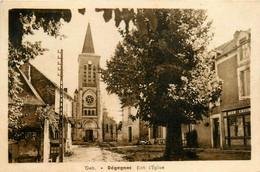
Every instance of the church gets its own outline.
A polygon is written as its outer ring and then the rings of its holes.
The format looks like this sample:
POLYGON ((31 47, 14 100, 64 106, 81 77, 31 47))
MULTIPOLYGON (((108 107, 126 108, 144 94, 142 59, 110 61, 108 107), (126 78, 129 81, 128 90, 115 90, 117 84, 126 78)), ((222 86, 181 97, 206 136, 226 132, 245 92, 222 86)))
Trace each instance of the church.
POLYGON ((82 50, 81 54, 79 54, 78 59, 78 89, 75 90, 74 95, 73 112, 73 116, 75 123, 73 131, 73 138, 74 142, 78 143, 95 142, 102 142, 102 119, 101 110, 100 79, 100 75, 98 71, 100 62, 100 56, 95 54, 94 47, 91 30, 89 22, 88 25, 82 50))

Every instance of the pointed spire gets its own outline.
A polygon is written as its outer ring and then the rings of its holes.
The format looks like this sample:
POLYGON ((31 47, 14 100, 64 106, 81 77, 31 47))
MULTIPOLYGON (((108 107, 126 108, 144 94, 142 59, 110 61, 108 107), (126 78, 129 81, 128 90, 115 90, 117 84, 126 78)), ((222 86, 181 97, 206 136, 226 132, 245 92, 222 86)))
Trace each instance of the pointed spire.
POLYGON ((92 37, 90 25, 90 23, 88 23, 88 25, 87 29, 84 43, 82 51, 82 53, 95 53, 94 48, 92 37))

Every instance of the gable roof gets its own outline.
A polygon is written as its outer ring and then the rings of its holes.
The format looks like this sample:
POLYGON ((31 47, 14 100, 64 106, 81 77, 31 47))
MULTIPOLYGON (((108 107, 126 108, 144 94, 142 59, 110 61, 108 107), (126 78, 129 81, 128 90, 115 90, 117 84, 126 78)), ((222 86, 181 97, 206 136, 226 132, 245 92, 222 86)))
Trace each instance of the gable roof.
POLYGON ((233 39, 221 45, 214 49, 215 50, 220 53, 217 58, 221 57, 221 56, 226 54, 234 50, 236 50, 237 46, 238 36, 240 33, 245 32, 250 33, 250 29, 246 31, 239 30, 241 31, 236 31, 234 34, 233 39))
POLYGON ((236 48, 236 41, 237 40, 233 39, 229 41, 214 49, 220 51, 221 53, 221 55, 223 55, 229 52, 230 52, 236 48))
MULTIPOLYGON (((31 69, 31 82, 32 84, 38 92, 46 104, 54 104, 55 100, 55 90, 56 88, 59 92, 60 90, 60 89, 58 85, 54 82, 52 81, 40 71, 34 66, 28 62, 21 67, 23 69, 21 70, 26 70, 26 69, 29 65, 31 69)), ((63 90, 64 98, 65 96, 72 100, 74 99, 67 93, 63 90)))
MULTIPOLYGON (((16 71, 20 74, 19 78, 22 84, 22 90, 19 94, 18 92, 18 97, 22 99, 23 101, 23 105, 44 106, 45 104, 44 102, 38 93, 26 77, 24 73, 18 68, 16 68, 16 71)), ((12 104, 14 103, 12 99, 9 96, 8 98, 8 104, 12 104)))

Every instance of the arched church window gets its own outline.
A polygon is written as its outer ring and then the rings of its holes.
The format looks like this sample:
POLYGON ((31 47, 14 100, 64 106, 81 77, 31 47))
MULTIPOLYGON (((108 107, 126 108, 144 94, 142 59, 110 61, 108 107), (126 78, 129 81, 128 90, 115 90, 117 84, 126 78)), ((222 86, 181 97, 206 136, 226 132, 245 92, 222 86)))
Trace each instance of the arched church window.
POLYGON ((89 109, 88 111, 88 116, 92 115, 91 114, 91 111, 89 109))
POLYGON ((96 78, 96 67, 94 65, 93 70, 93 81, 95 84, 96 78))
POLYGON ((86 83, 86 78, 87 80, 86 76, 87 77, 86 75, 87 65, 84 65, 84 69, 83 82, 83 87, 86 83))
POLYGON ((84 110, 84 114, 86 117, 87 114, 87 110, 84 110))
POLYGON ((95 114, 94 110, 92 110, 92 116, 96 115, 95 114))
POLYGON ((88 67, 88 82, 91 82, 91 64, 89 64, 88 67))

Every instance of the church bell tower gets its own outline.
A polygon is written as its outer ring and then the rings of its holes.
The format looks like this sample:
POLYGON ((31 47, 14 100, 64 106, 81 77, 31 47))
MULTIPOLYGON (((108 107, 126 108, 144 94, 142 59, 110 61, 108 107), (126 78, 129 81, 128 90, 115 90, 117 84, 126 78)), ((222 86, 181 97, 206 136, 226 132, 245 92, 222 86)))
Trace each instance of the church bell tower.
POLYGON ((84 42, 82 52, 78 58, 78 91, 73 95, 77 98, 76 109, 76 113, 75 115, 77 123, 74 134, 76 133, 75 140, 82 142, 94 142, 98 141, 98 142, 102 141, 102 117, 101 113, 100 92, 100 76, 98 71, 100 62, 100 56, 95 54, 94 46, 89 22, 88 25, 84 42))

